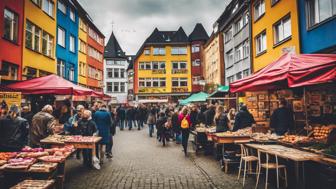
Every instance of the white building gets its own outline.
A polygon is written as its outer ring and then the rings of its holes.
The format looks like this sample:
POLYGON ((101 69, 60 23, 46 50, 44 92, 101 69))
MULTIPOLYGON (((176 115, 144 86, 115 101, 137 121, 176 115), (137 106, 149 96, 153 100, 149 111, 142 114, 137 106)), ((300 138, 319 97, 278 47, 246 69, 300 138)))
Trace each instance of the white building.
POLYGON ((128 61, 124 51, 121 48, 113 32, 112 33, 105 48, 104 57, 104 93, 112 97, 111 103, 120 104, 127 103, 128 85, 128 79, 127 75, 128 61))

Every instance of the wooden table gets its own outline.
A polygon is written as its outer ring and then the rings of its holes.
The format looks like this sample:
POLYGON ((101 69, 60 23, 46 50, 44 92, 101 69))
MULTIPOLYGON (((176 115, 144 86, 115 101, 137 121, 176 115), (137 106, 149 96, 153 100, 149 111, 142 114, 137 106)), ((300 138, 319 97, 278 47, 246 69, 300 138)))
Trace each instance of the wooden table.
POLYGON ((32 182, 36 184, 34 188, 39 189, 51 189, 55 188, 55 181, 53 180, 47 180, 49 181, 41 180, 25 180, 12 187, 10 188, 12 189, 16 189, 16 188, 20 189, 22 188, 26 188, 28 183, 32 183, 32 182))
POLYGON ((270 154, 272 155, 276 155, 281 158, 286 159, 288 159, 294 161, 295 165, 296 186, 295 188, 306 188, 305 185, 305 172, 304 163, 308 161, 317 161, 321 159, 322 157, 321 155, 300 150, 283 146, 281 145, 272 145, 252 144, 245 144, 247 147, 252 148, 259 150, 265 151, 270 154), (300 168, 301 166, 301 170, 300 172, 300 168))

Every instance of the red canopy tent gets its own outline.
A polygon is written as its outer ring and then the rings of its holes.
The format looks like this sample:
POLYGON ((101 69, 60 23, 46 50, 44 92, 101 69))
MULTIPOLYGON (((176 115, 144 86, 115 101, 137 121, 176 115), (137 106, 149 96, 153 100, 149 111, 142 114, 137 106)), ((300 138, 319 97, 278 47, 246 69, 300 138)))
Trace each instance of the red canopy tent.
POLYGON ((63 78, 56 75, 49 75, 42 77, 36 78, 29 80, 23 81, 8 85, 7 87, 16 91, 20 91, 24 94, 44 94, 65 95, 91 95, 96 93, 93 90, 77 85, 63 78))
POLYGON ((285 54, 274 62, 250 76, 237 81, 230 84, 230 92, 255 91, 296 87, 311 85, 329 82, 336 80, 336 54, 304 54, 300 55, 290 54, 285 54))

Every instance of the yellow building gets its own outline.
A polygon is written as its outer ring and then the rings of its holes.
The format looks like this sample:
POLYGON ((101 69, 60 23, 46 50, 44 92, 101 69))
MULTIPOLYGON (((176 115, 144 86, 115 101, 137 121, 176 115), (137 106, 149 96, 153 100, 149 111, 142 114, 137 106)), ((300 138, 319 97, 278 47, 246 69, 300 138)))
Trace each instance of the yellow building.
POLYGON ((79 19, 79 31, 78 51, 79 49, 78 56, 78 83, 83 86, 87 86, 87 25, 85 21, 81 16, 79 19))
POLYGON ((153 32, 146 40, 142 47, 138 52, 134 62, 134 92, 139 103, 151 100, 175 101, 189 95, 192 89, 191 68, 191 59, 190 44, 187 36, 181 26, 177 31, 160 31, 156 28, 153 32))
POLYGON ((252 66, 253 72, 257 71, 279 58, 282 54, 287 52, 296 53, 300 53, 298 17, 297 0, 252 0, 252 24, 253 58, 253 62, 252 66))
POLYGON ((46 75, 52 73, 56 73, 55 47, 56 41, 56 0, 25 0, 24 3, 24 30, 23 34, 24 38, 23 43, 23 66, 22 64, 23 72, 23 79, 27 79, 46 75))

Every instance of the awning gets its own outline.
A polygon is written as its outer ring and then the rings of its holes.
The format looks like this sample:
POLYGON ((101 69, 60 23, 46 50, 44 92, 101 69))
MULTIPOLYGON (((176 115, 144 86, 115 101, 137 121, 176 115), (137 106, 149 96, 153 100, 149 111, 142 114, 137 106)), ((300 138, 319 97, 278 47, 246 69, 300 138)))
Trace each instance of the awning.
POLYGON ((291 54, 285 54, 274 62, 250 76, 237 81, 230 84, 230 92, 255 91, 264 90, 279 89, 296 87, 305 86, 329 82, 336 80, 336 54, 303 54, 299 55, 291 54))
POLYGON ((98 95, 93 90, 77 85, 63 78, 56 75, 50 75, 42 77, 36 78, 29 80, 23 81, 8 85, 7 87, 14 90, 22 92, 24 94, 44 94, 65 95, 98 95))
POLYGON ((229 91, 229 86, 219 85, 221 86, 218 86, 217 90, 212 93, 208 96, 208 99, 214 98, 218 99, 219 98, 224 98, 224 95, 228 93, 229 91))
POLYGON ((194 102, 205 102, 207 99, 208 98, 208 94, 203 92, 199 92, 199 93, 194 94, 187 98, 183 100, 181 100, 180 99, 179 104, 184 105, 194 102))

